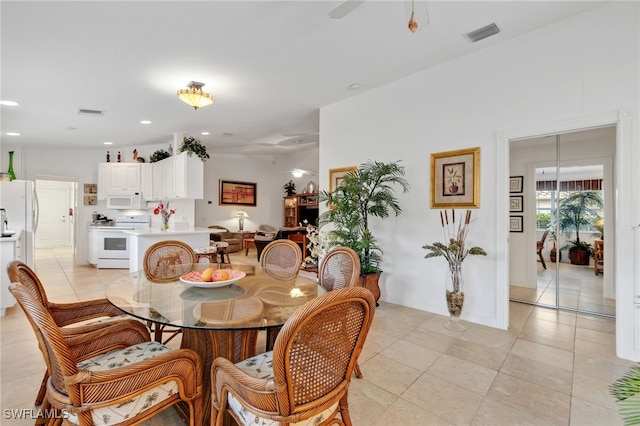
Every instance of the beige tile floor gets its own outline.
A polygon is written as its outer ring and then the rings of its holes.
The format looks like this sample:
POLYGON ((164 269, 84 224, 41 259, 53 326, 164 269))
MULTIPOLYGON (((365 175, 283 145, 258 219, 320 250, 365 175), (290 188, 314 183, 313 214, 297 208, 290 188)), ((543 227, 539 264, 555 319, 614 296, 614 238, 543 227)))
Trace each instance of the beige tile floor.
MULTIPOLYGON (((365 378, 352 380, 350 392, 350 411, 354 425, 622 425, 616 405, 608 392, 608 384, 626 372, 633 363, 615 357, 615 320, 552 310, 511 302, 510 330, 506 331, 465 323, 467 330, 461 333, 451 332, 443 327, 447 317, 381 302, 359 363, 365 378)), ((7 315, 0 320, 0 389, 1 425, 33 425, 31 420, 8 419, 10 409, 31 408, 44 368, 35 338, 21 310, 17 306, 7 310, 7 315)), ((35 267, 53 301, 66 302, 103 296, 106 284, 127 271, 121 270, 99 270, 87 266, 75 267, 67 249, 38 250, 35 267)), ((144 424, 148 426, 170 426, 184 424, 172 408, 144 424)), ((251 251, 247 258, 243 253, 232 254, 231 260, 255 260, 251 251)))
POLYGON ((556 264, 548 261, 546 270, 538 263, 536 288, 528 288, 511 285, 510 290, 510 298, 515 300, 526 301, 555 307, 556 299, 557 277, 555 267, 559 266, 559 303, 561 307, 583 310, 610 316, 615 316, 615 300, 603 297, 603 274, 595 275, 593 266, 581 266, 563 262, 556 264))

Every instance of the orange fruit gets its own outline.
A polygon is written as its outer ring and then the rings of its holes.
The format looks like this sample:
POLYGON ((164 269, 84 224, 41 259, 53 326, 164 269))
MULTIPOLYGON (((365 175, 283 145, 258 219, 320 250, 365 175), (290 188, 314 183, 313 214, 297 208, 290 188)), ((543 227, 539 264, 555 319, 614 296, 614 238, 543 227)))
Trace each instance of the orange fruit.
POLYGON ((201 278, 203 282, 209 282, 213 281, 214 268, 208 268, 203 271, 201 278))
POLYGON ((215 281, 225 281, 229 279, 229 273, 227 270, 223 269, 218 269, 213 272, 212 280, 215 281))

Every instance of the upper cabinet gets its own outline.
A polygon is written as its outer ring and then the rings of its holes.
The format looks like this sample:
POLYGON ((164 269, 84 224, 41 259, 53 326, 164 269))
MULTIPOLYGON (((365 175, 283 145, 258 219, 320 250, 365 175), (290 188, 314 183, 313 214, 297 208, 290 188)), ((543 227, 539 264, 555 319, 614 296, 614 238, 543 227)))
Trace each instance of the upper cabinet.
POLYGON ((112 194, 131 194, 141 192, 141 163, 100 163, 98 169, 98 199, 102 200, 106 199, 106 196, 112 194))
POLYGON ((204 163, 196 156, 190 156, 184 152, 153 163, 153 196, 155 200, 170 199, 203 199, 204 163))
POLYGON ((105 200, 108 194, 131 194, 140 192, 144 200, 187 199, 203 199, 203 189, 204 171, 203 162, 196 156, 190 156, 186 153, 180 153, 154 163, 99 163, 98 170, 98 200, 105 200))

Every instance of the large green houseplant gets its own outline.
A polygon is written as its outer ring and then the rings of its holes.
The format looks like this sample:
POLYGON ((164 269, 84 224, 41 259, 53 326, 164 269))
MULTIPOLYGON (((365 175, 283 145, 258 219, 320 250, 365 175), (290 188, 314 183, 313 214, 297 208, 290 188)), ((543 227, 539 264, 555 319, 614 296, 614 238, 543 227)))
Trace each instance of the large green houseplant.
POLYGON ((571 193, 560 201, 558 208, 558 220, 560 230, 568 234, 575 232, 575 239, 570 241, 561 249, 568 249, 571 263, 581 265, 588 265, 590 257, 592 253, 591 244, 580 240, 580 230, 595 223, 600 217, 599 215, 604 203, 600 194, 598 191, 576 191, 571 193))
POLYGON ((386 163, 374 161, 368 161, 345 175, 339 185, 332 192, 324 191, 319 192, 319 200, 326 203, 329 209, 319 216, 319 226, 332 224, 330 235, 331 244, 349 247, 359 254, 361 265, 361 275, 364 285, 371 290, 378 301, 380 295, 377 280, 381 272, 380 265, 382 252, 369 228, 369 220, 373 217, 384 219, 393 214, 398 217, 402 212, 396 193, 398 187, 405 194, 410 188, 408 181, 404 178, 405 170, 398 161, 386 163))

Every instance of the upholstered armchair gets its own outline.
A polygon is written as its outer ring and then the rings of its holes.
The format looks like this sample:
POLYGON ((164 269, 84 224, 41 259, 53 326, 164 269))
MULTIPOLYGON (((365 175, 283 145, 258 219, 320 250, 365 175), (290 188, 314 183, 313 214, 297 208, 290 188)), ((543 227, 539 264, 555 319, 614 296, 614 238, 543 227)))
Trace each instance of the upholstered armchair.
POLYGON ((211 229, 215 229, 223 231, 221 232, 212 232, 210 235, 210 241, 216 241, 227 242, 229 246, 226 251, 228 253, 238 252, 242 250, 243 246, 243 238, 242 233, 238 232, 233 232, 222 226, 213 225, 208 227, 211 229))
POLYGON ((258 227, 254 237, 254 243, 256 247, 258 260, 260 260, 262 252, 267 245, 276 238, 277 233, 277 229, 272 226, 264 224, 258 225, 258 227))

